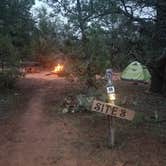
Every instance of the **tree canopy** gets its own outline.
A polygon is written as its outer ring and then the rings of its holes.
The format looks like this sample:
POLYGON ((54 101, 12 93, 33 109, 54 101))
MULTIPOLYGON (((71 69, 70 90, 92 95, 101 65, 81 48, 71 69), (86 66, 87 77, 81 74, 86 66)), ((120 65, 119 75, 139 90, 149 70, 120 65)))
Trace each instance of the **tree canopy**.
MULTIPOLYGON (((7 47, 9 47, 9 51, 12 46, 15 51, 7 58, 9 59, 13 56, 17 54, 20 58, 22 58, 31 53, 30 48, 31 40, 34 24, 30 10, 33 4, 34 4, 34 0, 28 0, 30 1, 22 0, 11 0, 13 1, 7 0, 1 0, 0 3, 0 12, 1 10, 0 19, 0 34, 1 40, 5 40, 6 46, 7 47)), ((3 51, 3 47, 1 47, 1 56, 7 56, 3 51)), ((9 55, 10 50, 9 52, 8 50, 8 55, 9 55)))
POLYGON ((121 69, 129 63, 130 61, 137 60, 145 64, 150 62, 154 64, 152 61, 161 55, 165 47, 166 32, 165 15, 165 4, 164 0, 81 0, 41 0, 49 6, 39 8, 35 17, 32 16, 31 9, 35 2, 34 0, 5 0, 1 0, 0 7, 0 57, 1 62, 5 61, 12 62, 17 60, 26 59, 29 55, 29 59, 43 57, 51 57, 60 52, 62 52, 66 55, 71 55, 72 57, 80 59, 83 64, 87 67, 88 64, 93 64, 103 72, 105 68, 110 66, 117 69, 121 69))

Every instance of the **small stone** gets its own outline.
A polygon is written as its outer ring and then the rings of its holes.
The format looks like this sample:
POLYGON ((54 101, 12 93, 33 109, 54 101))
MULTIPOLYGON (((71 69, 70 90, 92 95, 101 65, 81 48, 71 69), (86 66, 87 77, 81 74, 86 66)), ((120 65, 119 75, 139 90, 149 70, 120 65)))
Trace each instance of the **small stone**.
POLYGON ((62 113, 68 113, 70 111, 66 108, 65 107, 62 111, 62 113))

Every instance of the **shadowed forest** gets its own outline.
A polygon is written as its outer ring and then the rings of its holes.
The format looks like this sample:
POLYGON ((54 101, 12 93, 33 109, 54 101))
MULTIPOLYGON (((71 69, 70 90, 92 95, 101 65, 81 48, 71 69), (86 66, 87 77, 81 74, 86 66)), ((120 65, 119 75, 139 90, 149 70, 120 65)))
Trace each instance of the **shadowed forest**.
POLYGON ((5 166, 117 166, 166 166, 166 66, 166 0, 35 0, 0 0, 0 133, 0 165, 5 166))

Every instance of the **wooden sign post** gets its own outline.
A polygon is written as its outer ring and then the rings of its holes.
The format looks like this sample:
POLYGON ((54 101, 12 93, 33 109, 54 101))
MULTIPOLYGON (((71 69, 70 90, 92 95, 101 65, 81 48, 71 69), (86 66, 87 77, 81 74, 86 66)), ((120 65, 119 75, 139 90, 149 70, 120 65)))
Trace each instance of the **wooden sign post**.
POLYGON ((94 100, 92 106, 92 111, 94 111, 102 113, 107 115, 108 123, 108 146, 112 148, 115 146, 115 131, 114 124, 115 126, 115 121, 114 117, 120 118, 123 119, 132 120, 134 118, 135 114, 135 112, 125 108, 121 107, 115 105, 114 102, 116 98, 115 93, 115 88, 112 81, 112 71, 111 69, 107 69, 106 72, 106 77, 108 82, 106 87, 108 96, 109 98, 109 103, 105 103, 101 101, 94 100))
POLYGON ((135 111, 130 110, 116 105, 114 104, 102 102, 103 101, 94 100, 92 104, 92 106, 91 110, 97 112, 98 112, 108 115, 112 117, 120 118, 121 119, 125 119, 130 121, 133 120, 133 119, 135 115, 135 111))
MULTIPOLYGON (((109 98, 109 102, 114 105, 114 101, 116 97, 115 96, 115 87, 113 85, 112 76, 113 72, 112 74, 112 69, 107 69, 106 72, 106 78, 108 82, 106 87, 108 96, 109 98)), ((108 146, 112 148, 114 147, 115 143, 115 130, 114 125, 115 121, 113 117, 114 116, 107 115, 108 125, 108 146)))
POLYGON ((131 110, 118 106, 117 106, 113 103, 105 103, 101 101, 95 100, 94 99, 91 110, 93 111, 102 113, 107 115, 108 123, 108 146, 112 148, 115 146, 115 130, 114 125, 115 121, 114 117, 115 117, 128 120, 133 120, 134 116, 135 116, 135 112, 131 110))
MULTIPOLYGON (((115 119, 113 118, 114 117, 109 115, 107 116, 108 122, 108 147, 113 148, 115 145, 115 127, 114 129, 115 119)), ((111 101, 112 104, 114 104, 114 101, 111 101)))

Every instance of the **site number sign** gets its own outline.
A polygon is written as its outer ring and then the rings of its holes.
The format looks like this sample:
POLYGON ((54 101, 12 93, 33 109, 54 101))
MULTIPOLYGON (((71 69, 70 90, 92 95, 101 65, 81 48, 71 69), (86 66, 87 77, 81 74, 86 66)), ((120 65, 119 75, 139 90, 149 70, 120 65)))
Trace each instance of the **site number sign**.
POLYGON ((92 109, 90 110, 97 112, 98 112, 112 116, 123 119, 132 120, 133 120, 134 116, 135 116, 135 112, 131 110, 118 106, 114 105, 115 104, 106 103, 96 100, 94 100, 92 105, 92 109))

